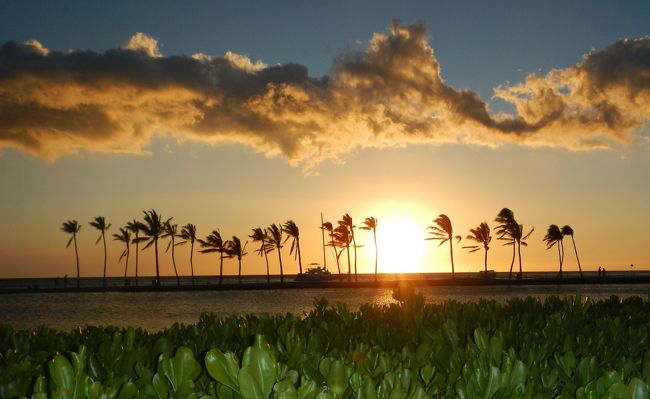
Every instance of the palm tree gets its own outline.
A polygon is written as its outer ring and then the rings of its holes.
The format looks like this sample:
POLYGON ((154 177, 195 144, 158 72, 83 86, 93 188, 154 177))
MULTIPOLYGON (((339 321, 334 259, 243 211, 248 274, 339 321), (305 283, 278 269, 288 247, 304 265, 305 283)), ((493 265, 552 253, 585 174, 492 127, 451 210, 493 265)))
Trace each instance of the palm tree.
POLYGON ((518 253, 519 261, 519 273, 518 278, 522 278, 522 269, 521 246, 527 246, 526 241, 534 231, 534 227, 525 235, 523 234, 524 228, 523 224, 519 224, 514 217, 514 213, 509 208, 503 208, 498 214, 494 221, 500 223, 496 228, 499 240, 507 241, 504 245, 513 245, 513 254, 509 274, 509 279, 511 279, 513 265, 514 265, 515 254, 518 253))
POLYGON ((66 246, 67 249, 70 245, 70 244, 74 242, 74 246, 76 259, 77 277, 77 288, 81 287, 80 286, 80 272, 79 259, 77 245, 76 234, 81 230, 81 225, 75 220, 69 220, 62 224, 61 230, 66 233, 71 234, 71 236, 66 246))
POLYGON ((206 253, 219 252, 220 256, 219 267, 219 284, 222 285, 223 271, 223 259, 231 257, 228 253, 226 243, 223 241, 219 230, 213 230, 206 238, 205 240, 198 240, 200 244, 204 249, 199 251, 202 253, 206 253))
POLYGON ((94 227, 101 232, 96 242, 97 245, 101 241, 103 242, 104 254, 103 277, 102 285, 105 287, 107 286, 106 279, 107 254, 107 250, 105 238, 105 232, 110 228, 111 224, 109 222, 107 225, 105 218, 102 216, 97 216, 94 220, 89 223, 92 227, 94 227))
POLYGON ((577 250, 575 243, 574 236, 574 230, 568 225, 566 225, 562 227, 561 231, 562 235, 568 235, 571 237, 573 246, 577 261, 581 278, 583 277, 581 266, 578 255, 577 250))
POLYGON ((295 253, 294 258, 297 258, 299 263, 299 271, 301 275, 303 273, 299 236, 299 229, 293 220, 288 220, 283 226, 283 230, 287 233, 287 237, 285 238, 284 243, 290 239, 292 239, 292 242, 290 250, 290 255, 295 253))
POLYGON ((184 240, 179 242, 175 245, 179 246, 185 244, 190 241, 190 262, 191 270, 192 286, 195 286, 195 281, 193 263, 193 252, 194 244, 197 239, 196 234, 196 226, 189 223, 181 228, 181 233, 177 236, 184 240))
POLYGON ((484 250, 484 270, 485 274, 484 277, 487 278, 488 272, 488 257, 489 245, 493 237, 490 234, 490 229, 489 225, 485 221, 477 227, 473 229, 470 229, 470 233, 466 238, 477 243, 476 245, 467 246, 463 246, 464 249, 469 249, 469 253, 475 252, 483 248, 484 250))
POLYGON ((113 234, 114 240, 119 241, 125 244, 125 249, 122 253, 119 258, 118 263, 120 262, 122 258, 126 257, 125 263, 124 280, 125 287, 127 284, 127 275, 129 259, 130 251, 131 233, 129 229, 124 227, 119 230, 119 234, 113 234))
POLYGON ((320 227, 323 233, 327 230, 330 241, 324 245, 331 247, 334 254, 337 265, 338 272, 339 276, 341 274, 340 263, 340 255, 342 252, 342 248, 339 252, 337 249, 338 247, 334 239, 334 233, 333 226, 331 222, 323 222, 320 227))
POLYGON ((280 269, 281 282, 283 282, 283 267, 281 255, 282 241, 283 230, 281 225, 273 224, 269 226, 268 231, 269 234, 268 239, 270 244, 276 247, 278 254, 280 269))
POLYGON ((232 240, 227 242, 227 246, 229 255, 237 257, 238 263, 238 278, 239 284, 242 284, 241 273, 241 269, 242 265, 241 263, 242 257, 246 255, 245 249, 248 243, 248 241, 242 246, 241 242, 239 238, 235 236, 233 236, 232 240))
POLYGON ((462 237, 458 235, 454 236, 451 222, 448 216, 444 214, 440 214, 434 221, 434 225, 428 227, 432 236, 425 240, 433 240, 440 241, 438 247, 448 241, 450 246, 450 253, 452 272, 452 278, 455 278, 455 271, 453 253, 453 241, 454 237, 459 243, 461 241, 462 237))
POLYGON ((127 223, 126 228, 135 235, 132 240, 132 244, 133 242, 136 246, 135 251, 135 283, 137 287, 139 284, 138 277, 139 245, 140 239, 139 234, 141 230, 142 223, 135 220, 127 223))
MULTIPOLYGON (((358 281, 357 266, 357 247, 354 232, 354 228, 356 227, 353 223, 352 217, 347 213, 342 216, 342 219, 338 222, 340 226, 345 226, 349 231, 350 236, 350 240, 353 246, 354 254, 354 263, 355 277, 355 281, 358 281)), ((349 252, 349 247, 348 250, 349 252)))
POLYGON ((351 281, 351 262, 350 253, 349 249, 352 242, 352 237, 349 230, 347 226, 339 222, 339 225, 333 230, 332 237, 332 245, 336 247, 341 248, 341 252, 337 256, 337 265, 338 263, 338 259, 344 248, 347 254, 348 268, 348 281, 351 281))
POLYGON ((164 231, 162 237, 170 240, 166 249, 168 253, 171 247, 171 254, 172 262, 176 277, 177 281, 177 286, 181 287, 180 286, 180 280, 175 261, 175 238, 178 237, 178 228, 177 224, 171 224, 171 218, 164 223, 164 231))
POLYGON ((564 256, 563 243, 563 236, 561 231, 559 227, 555 224, 551 224, 548 228, 543 240, 547 245, 547 250, 557 245, 559 260, 559 271, 558 276, 562 278, 562 269, 564 256))
POLYGON ((372 231, 373 235, 375 251, 375 281, 377 280, 378 266, 378 252, 376 231, 378 220, 374 217, 365 218, 363 223, 364 225, 360 228, 363 230, 372 231))
POLYGON ((164 232, 164 227, 165 223, 162 219, 162 215, 157 214, 157 213, 154 209, 147 211, 143 211, 144 215, 144 223, 139 223, 140 230, 144 235, 144 237, 140 237, 138 241, 148 241, 146 245, 142 249, 143 251, 152 246, 154 246, 155 254, 156 280, 156 284, 160 286, 159 260, 158 251, 158 240, 164 232))
POLYGON ((263 255, 265 259, 266 267, 267 283, 270 283, 270 275, 268 257, 268 252, 270 252, 274 249, 273 245, 268 242, 268 234, 267 229, 257 228, 252 229, 253 232, 254 233, 248 236, 255 242, 261 242, 259 249, 255 250, 261 256, 263 255))

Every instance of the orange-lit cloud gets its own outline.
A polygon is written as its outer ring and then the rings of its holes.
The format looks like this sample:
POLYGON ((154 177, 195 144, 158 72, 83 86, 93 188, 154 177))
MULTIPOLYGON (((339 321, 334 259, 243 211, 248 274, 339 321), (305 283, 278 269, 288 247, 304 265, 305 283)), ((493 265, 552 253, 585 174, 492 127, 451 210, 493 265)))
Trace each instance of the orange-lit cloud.
POLYGON ((22 44, 10 42, 0 47, 0 147, 13 147, 49 159, 82 151, 142 153, 154 135, 211 143, 236 142, 251 146, 268 156, 283 156, 292 164, 309 169, 324 160, 338 160, 348 152, 367 147, 399 146, 414 143, 474 143, 494 146, 511 141, 523 144, 557 146, 575 149, 606 147, 614 143, 629 143, 635 131, 650 120, 650 38, 620 40, 599 52, 588 53, 576 67, 552 71, 544 76, 530 75, 521 84, 496 88, 495 95, 516 106, 517 115, 494 115, 475 92, 453 88, 444 82, 437 59, 428 43, 429 32, 421 23, 405 26, 395 21, 387 32, 373 35, 366 51, 341 55, 335 59, 330 74, 320 79, 310 78, 305 67, 295 64, 269 66, 230 52, 222 56, 162 56, 156 40, 142 33, 135 34, 123 47, 100 54, 91 52, 60 52, 49 50, 36 40, 22 44))

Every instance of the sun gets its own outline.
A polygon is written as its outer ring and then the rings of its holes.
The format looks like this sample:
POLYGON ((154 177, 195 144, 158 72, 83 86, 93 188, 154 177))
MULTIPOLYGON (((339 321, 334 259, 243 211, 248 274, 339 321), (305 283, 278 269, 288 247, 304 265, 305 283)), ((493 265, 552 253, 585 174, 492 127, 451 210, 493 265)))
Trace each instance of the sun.
POLYGON ((418 220, 413 217, 406 215, 391 215, 378 220, 377 236, 378 246, 378 268, 379 273, 413 273, 425 271, 425 253, 426 243, 424 239, 426 238, 426 228, 421 225, 422 221, 418 220))

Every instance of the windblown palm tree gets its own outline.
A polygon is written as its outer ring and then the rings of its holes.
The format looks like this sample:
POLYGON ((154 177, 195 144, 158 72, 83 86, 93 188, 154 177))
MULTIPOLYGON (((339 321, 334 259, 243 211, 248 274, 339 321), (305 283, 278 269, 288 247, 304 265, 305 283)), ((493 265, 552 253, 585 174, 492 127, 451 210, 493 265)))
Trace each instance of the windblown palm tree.
POLYGON ((289 220, 283 225, 283 229, 287 235, 284 241, 285 244, 289 239, 293 239, 292 240, 290 251, 290 255, 295 254, 293 259, 297 258, 299 263, 299 271, 301 275, 303 273, 302 266, 302 262, 300 246, 299 233, 299 229, 293 220, 289 220))
POLYGON ((144 236, 139 238, 139 241, 148 241, 142 249, 143 251, 152 246, 154 246, 155 254, 156 280, 156 284, 160 286, 159 260, 158 251, 158 240, 164 233, 164 227, 165 223, 162 219, 162 215, 157 214, 157 213, 154 209, 147 211, 143 211, 144 215, 144 223, 140 223, 140 230, 144 236))
MULTIPOLYGON (((351 281, 351 268, 350 245, 352 242, 352 237, 350 231, 347 226, 339 223, 339 225, 333 230, 332 239, 332 245, 336 247, 341 248, 341 254, 344 248, 347 254, 348 272, 348 281, 351 281)), ((337 265, 338 263, 338 259, 340 256, 340 252, 337 256, 337 265)))
POLYGON ((452 278, 455 278, 455 271, 453 253, 453 238, 460 242, 462 237, 458 235, 454 236, 451 222, 448 216, 444 214, 440 214, 434 221, 434 225, 428 227, 432 236, 425 240, 434 240, 439 241, 438 247, 448 241, 450 246, 450 253, 452 272, 452 278))
POLYGON ((264 256, 266 265, 267 283, 270 283, 270 274, 268 258, 268 253, 274 250, 274 246, 270 243, 269 243, 267 238, 268 234, 266 230, 258 227, 253 229, 252 228, 253 234, 249 235, 253 242, 260 242, 260 246, 256 251, 260 256, 264 256))
POLYGON ((191 273, 192 285, 195 286, 195 281, 193 263, 193 252, 194 244, 197 239, 196 234, 196 226, 189 223, 181 228, 181 233, 177 236, 184 240, 179 242, 175 245, 179 246, 185 244, 190 241, 190 259, 191 273))
POLYGON ((283 282, 283 265, 281 255, 282 242, 283 234, 283 230, 281 225, 271 224, 267 230, 269 235, 268 238, 269 243, 273 245, 277 249, 279 261, 281 282, 283 282))
POLYGON ((107 250, 105 238, 105 232, 110 228, 111 224, 109 222, 107 225, 105 218, 102 216, 98 216, 88 224, 100 231, 100 235, 95 243, 97 244, 101 241, 103 242, 104 254, 103 277, 102 285, 105 287, 107 286, 106 278, 107 258, 107 250))
POLYGON ((339 248, 336 244, 334 237, 334 231, 333 226, 331 222, 323 222, 320 227, 323 232, 328 231, 328 236, 330 240, 325 246, 329 246, 332 250, 337 264, 338 274, 341 275, 340 260, 340 256, 343 250, 343 249, 338 250, 337 248, 339 248))
POLYGON ((64 232, 71 235, 71 236, 66 246, 67 249, 74 241, 75 256, 76 258, 77 280, 77 288, 81 287, 80 286, 80 271, 78 251, 77 247, 76 234, 81 230, 81 225, 75 220, 69 220, 63 223, 61 229, 64 232))
POLYGON ((213 230, 206 238, 205 240, 198 240, 200 244, 204 249, 200 250, 201 253, 206 253, 219 252, 220 255, 219 260, 219 284, 222 285, 223 271, 223 258, 229 258, 228 249, 220 234, 219 230, 213 230))
POLYGON ((553 246, 557 246, 558 251, 559 263, 559 269, 558 276, 562 278, 562 269, 564 256, 563 243, 563 236, 561 231, 559 227, 555 224, 551 224, 548 228, 546 234, 543 239, 546 244, 548 249, 552 248, 553 246))
POLYGON ((135 250, 135 285, 138 286, 139 284, 139 273, 138 269, 139 263, 139 245, 140 239, 139 234, 141 230, 142 223, 135 220, 127 223, 126 227, 130 232, 134 234, 134 238, 132 239, 132 243, 134 243, 136 247, 135 250))
POLYGON ((245 249, 248 243, 248 241, 242 246, 241 242, 239 238, 235 236, 233 236, 232 240, 227 242, 228 252, 231 257, 236 257, 238 261, 238 278, 239 284, 242 284, 241 274, 242 264, 242 257, 246 255, 245 249))
POLYGON ((577 250, 575 243, 574 236, 574 230, 568 225, 566 225, 562 227, 561 231, 562 235, 568 235, 571 237, 573 246, 577 261, 581 278, 583 277, 581 266, 578 255, 577 250))
POLYGON ((177 286, 181 287, 180 286, 180 280, 175 261, 175 238, 178 237, 178 228, 177 224, 172 224, 171 221, 172 217, 164 223, 164 231, 162 237, 165 238, 169 238, 169 242, 166 249, 168 253, 171 247, 171 254, 172 262, 177 281, 177 286))
POLYGON ((378 268, 378 251, 376 231, 378 220, 374 217, 365 218, 363 223, 364 225, 360 227, 362 230, 373 231, 373 236, 375 251, 375 281, 377 280, 378 268))
POLYGON ((509 279, 511 279, 513 265, 514 265, 515 254, 518 253, 519 265, 519 273, 518 277, 522 278, 522 267, 521 246, 527 246, 526 241, 534 231, 534 226, 525 236, 523 233, 524 229, 523 224, 519 224, 514 217, 514 213, 509 208, 503 208, 494 220, 500 224, 496 228, 499 240, 507 241, 504 245, 513 245, 513 254, 509 274, 509 279))
POLYGON ((485 274, 484 277, 487 278, 488 266, 488 258, 489 244, 491 243, 492 237, 490 234, 490 229, 489 225, 485 221, 477 227, 473 229, 470 229, 470 233, 466 238, 477 243, 477 245, 463 246, 464 249, 469 249, 470 254, 484 248, 484 270, 485 274))
POLYGON ((125 257, 124 281, 125 287, 127 284, 127 276, 130 252, 131 234, 130 230, 127 228, 120 228, 119 233, 113 234, 114 240, 119 241, 125 244, 125 248, 119 258, 118 263, 125 257))
MULTIPOLYGON (((357 248, 355 236, 354 231, 355 226, 352 217, 347 213, 342 216, 342 220, 338 221, 339 226, 343 226, 347 228, 349 232, 350 236, 350 240, 352 244, 354 252, 354 263, 355 277, 355 281, 358 281, 357 264, 357 248)), ((348 245, 348 252, 349 250, 349 243, 348 245)))

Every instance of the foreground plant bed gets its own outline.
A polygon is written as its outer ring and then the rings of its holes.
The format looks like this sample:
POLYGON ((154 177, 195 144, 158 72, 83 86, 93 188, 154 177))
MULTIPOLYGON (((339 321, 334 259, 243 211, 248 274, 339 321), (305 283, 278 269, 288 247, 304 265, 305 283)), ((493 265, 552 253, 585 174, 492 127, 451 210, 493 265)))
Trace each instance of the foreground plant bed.
POLYGON ((288 314, 219 318, 205 313, 196 325, 177 325, 154 335, 134 328, 93 327, 63 333, 43 328, 32 331, 15 331, 9 326, 0 327, 0 398, 262 398, 529 398, 647 398, 650 379, 650 302, 637 297, 621 300, 616 297, 597 302, 578 297, 541 301, 534 298, 514 299, 503 305, 490 301, 471 303, 446 302, 441 304, 425 304, 422 295, 407 295, 402 303, 381 307, 368 304, 355 313, 342 306, 330 306, 325 299, 316 300, 312 312, 301 316, 288 314))

